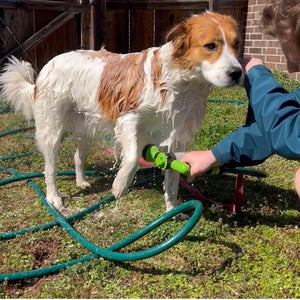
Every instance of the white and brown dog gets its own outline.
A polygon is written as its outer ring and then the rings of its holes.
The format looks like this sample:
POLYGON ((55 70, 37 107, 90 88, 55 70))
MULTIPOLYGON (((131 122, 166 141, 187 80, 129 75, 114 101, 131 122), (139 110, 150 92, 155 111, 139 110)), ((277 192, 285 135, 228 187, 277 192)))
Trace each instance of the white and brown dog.
MULTIPOLYGON (((168 33, 166 43, 160 47, 150 48, 139 53, 121 54, 110 53, 104 49, 97 51, 78 50, 56 56, 45 65, 34 82, 34 71, 29 63, 11 58, 0 78, 4 98, 28 119, 35 118, 37 144, 45 159, 46 198, 49 203, 59 210, 64 207, 56 185, 56 175, 57 153, 64 130, 71 131, 76 138, 77 148, 75 155, 76 183, 81 187, 90 186, 84 175, 85 156, 96 132, 108 130, 115 134, 115 138, 121 147, 121 166, 113 183, 112 192, 116 198, 121 197, 133 180, 138 166, 138 159, 145 145, 150 144, 167 147, 167 151, 183 152, 192 140, 205 116, 208 96, 214 86, 229 87, 241 83, 243 79, 243 72, 237 59, 240 43, 236 22, 228 16, 208 12, 200 15, 195 15, 177 25, 168 33)), ((179 176, 175 171, 167 170, 164 181, 166 210, 176 207, 179 176)))

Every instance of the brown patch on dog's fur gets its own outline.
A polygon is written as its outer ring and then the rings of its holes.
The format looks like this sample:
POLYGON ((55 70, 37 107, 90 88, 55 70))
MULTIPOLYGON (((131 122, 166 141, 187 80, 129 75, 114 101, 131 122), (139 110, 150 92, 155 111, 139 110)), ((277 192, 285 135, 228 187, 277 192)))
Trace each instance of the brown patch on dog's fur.
POLYGON ((151 62, 151 79, 153 83, 154 89, 159 89, 160 91, 161 96, 162 104, 165 102, 167 91, 167 86, 164 82, 160 81, 162 80, 162 61, 159 55, 159 49, 158 49, 153 52, 153 56, 151 62))
POLYGON ((159 56, 159 49, 158 49, 153 52, 153 55, 151 63, 151 77, 154 87, 156 87, 160 84, 162 72, 162 62, 160 57, 159 56))
POLYGON ((147 55, 147 51, 145 51, 138 53, 123 55, 111 53, 103 49, 97 52, 98 57, 105 57, 105 64, 100 81, 98 93, 98 100, 101 112, 102 112, 106 120, 111 120, 115 122, 118 117, 124 112, 133 111, 137 106, 145 83, 144 64, 147 55))

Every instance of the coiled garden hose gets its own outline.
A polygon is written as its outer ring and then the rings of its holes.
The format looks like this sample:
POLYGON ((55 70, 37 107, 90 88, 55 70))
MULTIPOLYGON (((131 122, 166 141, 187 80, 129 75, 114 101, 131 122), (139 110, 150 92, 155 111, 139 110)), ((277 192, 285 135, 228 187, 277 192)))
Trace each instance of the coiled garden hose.
MULTIPOLYGON (((0 180, 0 187, 15 181, 25 180, 34 190, 38 195, 48 211, 55 217, 56 221, 25 229, 4 233, 0 233, 0 240, 10 239, 20 235, 45 229, 49 229, 55 226, 60 225, 67 230, 74 239, 92 252, 92 254, 73 260, 41 269, 27 271, 15 273, 0 274, 0 282, 18 280, 48 275, 79 263, 83 263, 96 258, 102 257, 110 260, 123 261, 130 261, 144 259, 158 254, 168 249, 180 241, 194 227, 201 216, 203 207, 200 201, 194 200, 187 201, 161 216, 149 224, 130 236, 106 249, 101 248, 95 245, 80 235, 69 223, 79 219, 105 204, 114 200, 114 196, 112 195, 106 197, 97 203, 82 211, 65 219, 53 208, 48 204, 42 191, 35 184, 31 179, 44 176, 43 172, 37 172, 29 174, 23 174, 11 169, 0 167, 0 171, 9 173, 15 176, 0 180), (116 252, 131 244, 179 213, 191 209, 195 209, 191 217, 180 230, 167 240, 149 249, 142 251, 130 253, 122 253, 116 252)), ((20 128, 13 130, 7 129, 4 133, 0 133, 0 137, 2 137, 24 131, 34 129, 34 126, 20 128)), ((241 104, 245 104, 245 102, 237 100, 208 99, 209 102, 228 102, 241 104)), ((4 157, 0 157, 0 161, 18 158, 32 154, 32 152, 22 154, 4 157)), ((6 106, 0 106, 0 113, 12 112, 15 111, 6 106)), ((59 171, 57 175, 75 175, 75 171, 59 171)), ((179 172, 185 174, 189 173, 185 166, 179 164, 179 172)), ((93 171, 86 171, 85 175, 94 175, 100 173, 93 171)), ((178 169, 178 164, 175 162, 175 168, 173 163, 174 169, 178 169)))
MULTIPOLYGON (((71 226, 69 222, 78 219, 94 210, 104 204, 113 201, 114 197, 110 195, 87 209, 75 215, 65 219, 52 207, 48 203, 43 193, 31 179, 37 177, 42 177, 44 173, 40 172, 29 174, 23 174, 11 169, 0 167, 0 171, 4 171, 13 174, 14 176, 0 181, 0 186, 13 182, 21 180, 25 180, 34 190, 38 195, 46 208, 54 217, 57 221, 46 224, 10 233, 4 233, 0 235, 0 239, 6 239, 14 237, 19 234, 22 234, 52 227, 59 224, 78 242, 93 253, 78 259, 41 269, 15 273, 0 274, 0 282, 7 280, 18 280, 27 278, 38 277, 50 274, 80 262, 85 262, 93 258, 97 258, 102 257, 106 259, 117 261, 131 261, 145 259, 158 254, 168 249, 180 241, 187 233, 191 231, 198 221, 202 213, 203 208, 201 202, 194 200, 188 201, 178 206, 172 210, 164 214, 149 224, 123 240, 105 249, 98 247, 83 237, 71 226), (121 253, 117 251, 131 244, 179 213, 190 209, 194 209, 193 214, 183 227, 167 240, 146 250, 129 253, 121 253)), ((62 171, 57 175, 75 175, 75 171, 62 171)), ((86 172, 86 175, 92 175, 98 172, 86 172)))

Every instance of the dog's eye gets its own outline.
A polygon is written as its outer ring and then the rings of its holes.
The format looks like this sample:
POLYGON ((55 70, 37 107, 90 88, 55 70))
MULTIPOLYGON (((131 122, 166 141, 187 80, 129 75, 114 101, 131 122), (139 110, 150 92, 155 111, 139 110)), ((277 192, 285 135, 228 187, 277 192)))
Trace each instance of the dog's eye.
POLYGON ((206 44, 203 46, 206 50, 213 51, 217 50, 217 47, 215 43, 210 43, 206 44))

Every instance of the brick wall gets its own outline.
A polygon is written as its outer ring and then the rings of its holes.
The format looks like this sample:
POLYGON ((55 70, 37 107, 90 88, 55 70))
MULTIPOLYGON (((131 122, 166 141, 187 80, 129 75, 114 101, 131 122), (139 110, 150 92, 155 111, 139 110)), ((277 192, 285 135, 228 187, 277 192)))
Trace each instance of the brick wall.
POLYGON ((291 74, 288 73, 286 67, 286 60, 284 55, 281 50, 279 42, 275 39, 270 36, 263 34, 259 26, 259 22, 261 18, 261 12, 266 3, 266 0, 248 0, 247 24, 246 29, 245 44, 244 55, 250 57, 256 57, 261 59, 264 61, 266 66, 270 69, 275 69, 285 71, 290 77, 295 79, 300 80, 300 72, 291 74))

